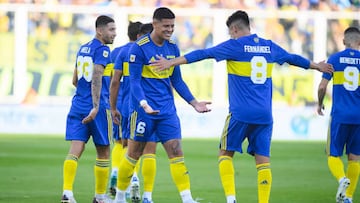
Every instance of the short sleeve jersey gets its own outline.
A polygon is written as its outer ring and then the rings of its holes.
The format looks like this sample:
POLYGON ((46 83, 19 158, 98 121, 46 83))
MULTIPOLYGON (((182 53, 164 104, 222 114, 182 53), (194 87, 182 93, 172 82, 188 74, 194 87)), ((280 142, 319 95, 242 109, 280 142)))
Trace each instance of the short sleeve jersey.
POLYGON ((129 59, 128 55, 130 47, 135 43, 131 42, 130 42, 120 47, 115 63, 114 68, 116 70, 121 70, 122 72, 122 77, 120 83, 120 87, 117 102, 117 107, 121 113, 123 117, 128 117, 129 115, 129 97, 130 93, 129 72, 129 59))
POLYGON ((331 112, 332 118, 336 120, 341 123, 354 124, 360 124, 360 90, 359 86, 360 82, 359 78, 360 64, 360 53, 358 50, 350 49, 346 49, 342 51, 334 54, 329 57, 328 62, 333 65, 334 69, 334 73, 332 74, 324 73, 322 77, 328 80, 333 80, 332 104, 332 108, 331 112))
POLYGON ((242 122, 260 124, 268 124, 273 122, 272 113, 272 70, 275 63, 282 64, 285 62, 298 65, 305 68, 309 67, 310 62, 299 56, 290 54, 272 41, 260 38, 255 34, 235 39, 230 39, 214 47, 206 49, 194 51, 184 56, 189 63, 208 58, 213 58, 218 61, 227 60, 229 107, 230 112, 234 118, 242 122))
MULTIPOLYGON (((94 39, 87 43, 81 46, 77 54, 76 61, 77 77, 78 79, 77 86, 74 97, 73 96, 71 111, 85 114, 89 113, 93 106, 91 88, 92 78, 95 64, 101 65, 105 68, 109 65, 111 65, 110 52, 109 47, 101 43, 98 39, 94 38, 94 39)), ((108 99, 109 91, 104 85, 104 78, 102 82, 102 86, 100 101, 100 106, 103 106, 107 108, 109 104, 108 99)))

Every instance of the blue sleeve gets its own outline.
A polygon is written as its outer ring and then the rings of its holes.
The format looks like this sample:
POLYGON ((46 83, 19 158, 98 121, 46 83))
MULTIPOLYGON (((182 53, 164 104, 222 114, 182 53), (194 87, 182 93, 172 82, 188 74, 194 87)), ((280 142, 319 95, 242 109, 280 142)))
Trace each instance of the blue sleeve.
POLYGON ((231 52, 230 54, 228 50, 232 50, 230 48, 232 42, 233 41, 229 40, 211 48, 196 50, 184 55, 188 63, 191 63, 203 60, 204 59, 214 58, 217 62, 218 61, 229 59, 230 56, 231 58, 231 52))
MULTIPOLYGON (((170 77, 171 83, 174 88, 179 95, 188 103, 195 99, 188 87, 182 78, 181 71, 179 66, 175 66, 172 74, 170 77)), ((175 55, 176 57, 180 56, 180 52, 177 46, 176 45, 175 50, 176 54, 175 55)))
POLYGON ((170 76, 171 82, 172 85, 179 95, 188 103, 191 103, 189 102, 195 99, 188 87, 182 78, 180 68, 179 66, 175 66, 174 69, 173 74, 170 76))
MULTIPOLYGON (((330 81, 332 79, 333 75, 333 73, 323 73, 322 77, 330 81)), ((327 63, 332 64, 335 68, 334 64, 336 64, 335 61, 336 60, 335 57, 330 56, 328 60, 327 59, 327 63)))
POLYGON ((93 63, 96 64, 102 65, 104 67, 111 61, 110 56, 110 51, 109 47, 105 46, 101 46, 95 51, 94 56, 93 63))
POLYGON ((115 61, 117 57, 119 52, 119 48, 115 48, 112 52, 111 50, 111 62, 114 63, 115 63, 115 61))
POLYGON ((123 49, 119 51, 115 61, 114 64, 114 69, 119 70, 121 70, 122 72, 123 68, 123 64, 124 60, 127 55, 127 54, 123 49))
POLYGON ((273 53, 275 54, 274 58, 275 62, 281 65, 286 62, 286 63, 307 69, 310 67, 310 61, 307 59, 299 55, 295 54, 288 53, 288 52, 276 44, 274 43, 273 42, 272 47, 273 53))
POLYGON ((144 58, 143 53, 140 47, 136 44, 131 47, 129 53, 128 58, 129 56, 129 62, 130 82, 130 92, 136 99, 138 103, 142 100, 145 99, 145 95, 141 85, 142 73, 143 65, 147 63, 145 62, 144 58))

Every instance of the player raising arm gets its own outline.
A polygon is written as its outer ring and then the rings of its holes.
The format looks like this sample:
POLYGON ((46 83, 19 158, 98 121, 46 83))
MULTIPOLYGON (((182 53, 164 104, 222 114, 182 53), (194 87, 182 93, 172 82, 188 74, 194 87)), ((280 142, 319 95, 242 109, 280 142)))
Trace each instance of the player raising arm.
POLYGON ((270 167, 270 149, 273 125, 272 108, 272 70, 276 62, 279 64, 287 63, 307 69, 315 69, 319 71, 331 73, 333 70, 332 66, 324 62, 316 63, 310 61, 298 55, 289 53, 279 46, 270 40, 261 38, 250 32, 249 18, 246 12, 239 10, 230 15, 226 23, 231 37, 232 38, 212 48, 197 50, 171 60, 166 60, 164 57, 158 56, 159 60, 152 62, 152 66, 156 66, 158 71, 173 67, 177 65, 196 62, 205 59, 213 58, 219 61, 226 60, 227 62, 229 101, 229 113, 226 120, 220 140, 220 147, 218 159, 218 165, 222 184, 225 194, 228 203, 236 203, 235 176, 233 161, 233 156, 235 151, 242 153, 242 144, 245 139, 248 139, 248 145, 247 152, 255 157, 257 173, 258 191, 258 203, 265 203, 269 202, 272 180, 272 175, 270 167))

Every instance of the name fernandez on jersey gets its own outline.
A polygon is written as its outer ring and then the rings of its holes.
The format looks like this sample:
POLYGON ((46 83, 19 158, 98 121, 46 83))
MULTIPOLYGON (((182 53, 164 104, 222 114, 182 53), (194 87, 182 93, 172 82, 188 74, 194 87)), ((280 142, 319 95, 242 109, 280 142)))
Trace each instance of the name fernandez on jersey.
POLYGON ((253 53, 271 53, 270 46, 256 46, 244 45, 244 52, 253 53))

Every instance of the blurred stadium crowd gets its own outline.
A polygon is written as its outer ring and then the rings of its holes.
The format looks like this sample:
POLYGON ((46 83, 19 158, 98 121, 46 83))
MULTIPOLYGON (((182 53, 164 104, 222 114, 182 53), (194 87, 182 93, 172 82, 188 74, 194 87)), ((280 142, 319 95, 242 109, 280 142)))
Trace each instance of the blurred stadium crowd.
MULTIPOLYGON (((360 0, 0 0, 0 4, 5 3, 18 3, 58 5, 72 5, 123 6, 146 7, 168 6, 174 8, 213 8, 257 10, 301 11, 341 11, 346 12, 350 11, 355 12, 360 10, 360 0)), ((261 33, 266 37, 270 38, 284 46, 289 50, 310 58, 314 57, 312 45, 314 25, 313 19, 309 18, 299 18, 297 19, 266 19, 266 22, 257 22, 252 24, 256 32, 261 33)), ((34 13, 30 13, 28 26, 30 35, 35 35, 45 37, 63 31, 74 34, 79 33, 93 35, 92 22, 85 14, 59 13, 34 13)), ((204 48, 212 45, 212 19, 205 17, 191 17, 186 19, 180 18, 176 19, 182 22, 178 24, 185 25, 179 28, 174 35, 175 41, 179 40, 181 51, 187 51, 196 48, 204 48)), ((357 25, 359 21, 347 20, 336 20, 329 21, 330 26, 328 49, 329 54, 342 48, 341 40, 337 39, 338 31, 342 31, 346 27, 350 25, 357 25)), ((0 12, 0 32, 9 32, 13 31, 14 12, 0 12)))
MULTIPOLYGON (((173 8, 190 8, 193 13, 186 16, 177 15, 175 32, 173 38, 183 53, 196 49, 206 48, 214 44, 214 30, 221 29, 227 35, 226 27, 214 27, 215 17, 210 9, 241 9, 250 11, 252 31, 257 33, 263 37, 271 39, 289 51, 299 54, 310 59, 314 59, 314 32, 316 24, 316 16, 307 11, 325 13, 332 12, 356 13, 360 11, 360 0, 0 0, 0 6, 5 5, 0 12, 0 37, 4 39, 12 39, 5 37, 14 36, 15 17, 16 13, 12 10, 6 10, 6 5, 15 4, 48 5, 52 6, 56 5, 97 6, 102 8, 110 6, 117 7, 129 6, 134 7, 152 7, 165 6, 173 8), (276 15, 264 18, 256 16, 258 11, 265 11, 269 12, 286 11, 299 12, 299 15, 290 17, 286 15, 281 18, 276 15), (196 15, 196 9, 209 9, 209 16, 196 15)), ((66 67, 66 63, 73 64, 72 57, 63 58, 55 64, 51 61, 52 55, 59 45, 55 43, 70 44, 74 38, 79 41, 79 36, 87 38, 94 35, 93 23, 98 13, 75 13, 62 11, 56 12, 48 12, 34 11, 30 9, 27 14, 28 44, 29 53, 34 53, 28 56, 28 70, 40 75, 44 65, 49 67, 56 66, 66 67), (45 52, 49 54, 49 57, 41 55, 45 52)), ((342 31, 349 26, 359 26, 359 18, 349 18, 337 13, 324 17, 327 28, 326 49, 327 55, 343 49, 342 38, 342 31)), ((146 23, 151 20, 151 16, 141 16, 129 13, 128 20, 146 23)), ((196 76, 204 78, 205 71, 211 80, 212 66, 204 65, 196 76)), ((68 93, 55 93, 41 92, 38 85, 31 85, 41 95, 67 96, 68 93)), ((12 61, 0 64, 0 69, 6 67, 11 68, 12 61)), ((291 95, 291 99, 285 99, 291 105, 296 104, 297 99, 293 99, 291 95)), ((71 49, 66 47, 67 55, 72 56, 71 49)), ((33 83, 41 84, 45 81, 40 82, 36 76, 33 83)), ((0 94, 11 95, 12 89, 0 94)), ((289 73, 284 73, 284 78, 289 77, 289 73)), ((306 94, 312 98, 312 93, 306 94)), ((7 42, 9 47, 12 42, 7 42)), ((61 59, 56 55, 55 59, 61 59)), ((196 81, 193 77, 190 81, 196 81)), ((42 86, 49 86, 47 83, 42 86)), ((123 31, 118 30, 118 34, 123 31)))
POLYGON ((0 3, 23 3, 46 4, 58 4, 81 5, 88 5, 92 4, 101 5, 107 5, 111 4, 121 6, 132 6, 155 7, 161 6, 178 7, 216 8, 239 9, 276 9, 285 10, 289 9, 296 10, 307 10, 311 9, 316 10, 344 10, 342 9, 351 10, 359 10, 360 6, 360 0, 180 0, 182 1, 176 0, 0 0, 0 3))

